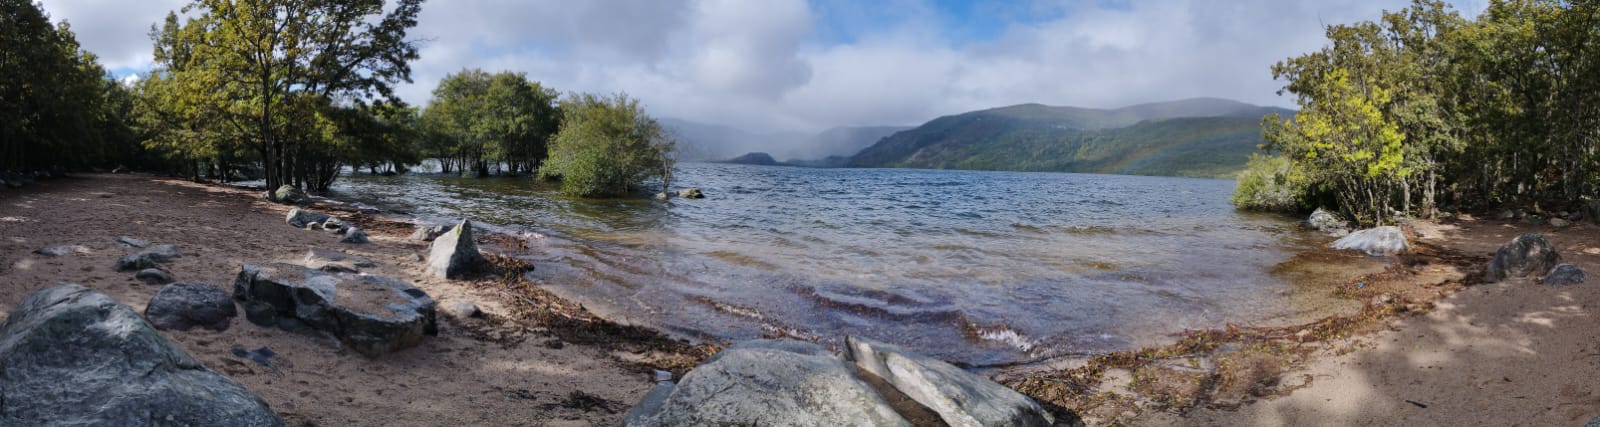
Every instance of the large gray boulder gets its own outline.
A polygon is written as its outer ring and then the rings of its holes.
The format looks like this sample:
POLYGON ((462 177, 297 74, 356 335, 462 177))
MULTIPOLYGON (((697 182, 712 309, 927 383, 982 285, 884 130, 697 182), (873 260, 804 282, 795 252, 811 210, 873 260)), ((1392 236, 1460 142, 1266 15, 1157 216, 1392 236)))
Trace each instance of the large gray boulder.
POLYGON ((1399 227, 1391 226, 1383 226, 1353 232, 1337 240, 1331 244, 1332 248, 1338 250, 1350 250, 1359 251, 1371 256, 1387 256, 1403 253, 1409 250, 1410 246, 1405 234, 1399 227))
POLYGON ((273 192, 274 199, 279 203, 292 204, 303 204, 311 201, 304 191, 291 185, 282 185, 273 192))
POLYGON ((1582 269, 1572 264, 1560 264, 1553 268, 1549 274, 1545 276, 1542 282, 1547 285, 1559 287, 1584 283, 1587 278, 1587 273, 1582 269))
POLYGON ((181 348, 166 340, 132 309, 104 295, 78 285, 69 284, 37 291, 25 297, 0 327, 0 421, 2 426, 284 426, 284 422, 258 397, 230 379, 212 372, 181 348))
POLYGON ((186 331, 196 327, 201 327, 217 331, 224 331, 230 326, 232 318, 236 317, 237 310, 228 292, 214 285, 201 283, 173 283, 162 287, 149 302, 145 311, 145 317, 156 329, 186 331))
POLYGON ((448 279, 456 279, 466 277, 487 267, 488 263, 479 251, 474 240, 472 226, 469 220, 464 219, 449 231, 437 237, 431 244, 428 260, 428 271, 436 277, 448 279))
POLYGON ((369 239, 366 233, 361 228, 352 226, 345 229, 345 230, 340 240, 341 243, 360 244, 364 244, 369 243, 369 239))
POLYGON ((286 223, 291 226, 297 228, 305 228, 312 223, 324 223, 331 218, 327 215, 313 212, 297 208, 293 208, 288 213, 286 217, 286 223))
POLYGON ((756 340, 737 343, 722 351, 684 376, 677 385, 662 381, 625 419, 626 426, 748 425, 805 426, 910 426, 909 422, 902 417, 869 385, 856 377, 851 367, 819 345, 791 340, 756 340))
POLYGON ((154 268, 159 264, 181 257, 181 254, 173 244, 162 244, 154 246, 147 250, 121 257, 116 263, 115 270, 120 271, 130 271, 154 268))
POLYGON ((942 361, 909 353, 899 347, 850 336, 847 341, 851 357, 858 368, 881 378, 902 393, 938 414, 951 427, 1013 426, 1048 427, 1054 423, 1054 417, 1035 401, 1016 391, 942 361))
POLYGON ((1486 273, 1488 282, 1497 282, 1513 277, 1543 276, 1559 263, 1560 257, 1555 248, 1542 233, 1529 233, 1521 235, 1499 248, 1488 266, 1486 273))
POLYGON ((329 333, 357 353, 372 357, 414 346, 427 336, 437 334, 436 304, 424 291, 398 279, 366 275, 332 274, 293 264, 276 263, 260 265, 245 264, 235 280, 233 297, 243 302, 248 320, 262 326, 296 329, 302 326, 329 333))

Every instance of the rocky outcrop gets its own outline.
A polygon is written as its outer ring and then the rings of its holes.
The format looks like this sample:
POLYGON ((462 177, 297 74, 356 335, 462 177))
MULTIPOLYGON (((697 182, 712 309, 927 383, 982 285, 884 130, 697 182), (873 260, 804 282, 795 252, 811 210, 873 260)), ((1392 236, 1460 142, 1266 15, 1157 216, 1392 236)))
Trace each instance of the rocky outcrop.
POLYGON ((437 277, 449 279, 463 278, 487 268, 488 263, 476 246, 470 221, 464 219, 447 232, 435 239, 430 248, 427 267, 430 273, 437 277))
POLYGON ((339 251, 319 248, 311 248, 304 259, 305 265, 310 268, 331 273, 357 273, 363 268, 371 268, 376 266, 374 262, 364 257, 349 255, 339 251))
POLYGON ((1545 276, 1542 282, 1547 285, 1554 286, 1564 286, 1584 283, 1587 278, 1587 273, 1582 269, 1572 264, 1560 264, 1553 268, 1549 274, 1545 276))
POLYGON ((418 225, 415 231, 408 237, 413 240, 432 241, 445 233, 450 231, 454 228, 454 224, 438 225, 428 226, 418 225))
POLYGON ((695 187, 679 189, 676 195, 681 198, 692 199, 703 199, 705 196, 699 188, 695 187))
POLYGON ((1036 402, 1016 391, 942 361, 912 354, 896 346, 850 337, 847 341, 851 358, 862 371, 878 376, 900 392, 937 413, 949 425, 955 427, 1006 426, 1048 427, 1054 423, 1054 417, 1036 402))
POLYGON ((144 251, 120 257, 115 266, 116 271, 128 271, 154 268, 159 264, 181 257, 181 254, 173 244, 161 244, 144 251))
POLYGON ((31 426, 212 426, 285 426, 264 401, 233 381, 211 371, 179 347, 168 341, 130 308, 85 287, 69 284, 41 290, 28 295, 10 314, 0 331, 0 425, 31 426))
POLYGON ((829 426, 910 426, 872 387, 856 377, 849 366, 819 345, 805 342, 780 340, 758 340, 738 343, 722 351, 684 376, 677 385, 662 381, 625 419, 626 426, 741 425, 829 426))
POLYGON ((1330 247, 1339 250, 1352 250, 1359 251, 1371 256, 1386 256, 1399 254, 1408 251, 1410 246, 1405 234, 1399 227, 1391 226, 1383 226, 1354 232, 1333 242, 1330 247))
POLYGON ((292 204, 304 204, 311 201, 304 191, 291 185, 282 185, 273 192, 274 199, 279 203, 292 204))
POLYGON ((157 329, 187 331, 197 326, 221 332, 227 329, 237 314, 237 310, 228 292, 214 285, 199 283, 173 283, 162 287, 149 302, 145 311, 145 318, 157 329))
POLYGON ((259 325, 294 330, 305 327, 329 333, 349 348, 370 358, 416 345, 426 336, 437 334, 435 303, 425 292, 401 280, 369 275, 332 274, 293 264, 276 263, 261 265, 244 264, 235 281, 233 297, 243 302, 248 320, 259 325))
POLYGON ((1307 219, 1306 224, 1310 227, 1321 232, 1333 234, 1347 234, 1349 231, 1349 223, 1341 219, 1335 214, 1318 207, 1307 219))
POLYGON ((1486 271, 1488 282, 1497 282, 1513 277, 1542 276, 1556 266, 1561 258, 1554 247, 1542 233, 1527 233, 1519 236, 1497 250, 1486 271))
POLYGON ((297 228, 306 228, 313 223, 323 223, 331 219, 328 215, 312 212, 298 208, 294 208, 289 211, 286 218, 286 223, 291 226, 297 228))

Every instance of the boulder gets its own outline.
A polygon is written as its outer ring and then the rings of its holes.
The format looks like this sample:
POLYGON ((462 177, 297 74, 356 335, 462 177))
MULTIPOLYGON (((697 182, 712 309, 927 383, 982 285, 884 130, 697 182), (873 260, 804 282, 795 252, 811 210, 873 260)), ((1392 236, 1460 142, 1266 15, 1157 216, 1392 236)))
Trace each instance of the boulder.
POLYGON ((368 236, 358 227, 347 227, 340 241, 341 243, 360 244, 364 244, 369 242, 368 236))
POLYGON ((1572 264, 1568 264, 1564 263, 1556 266, 1551 271, 1542 281, 1544 284, 1557 287, 1585 283, 1587 275, 1584 270, 1572 264))
POLYGON ((173 283, 162 287, 149 302, 145 311, 145 317, 156 329, 186 331, 198 326, 217 331, 224 331, 230 326, 232 318, 236 317, 237 310, 228 292, 214 285, 199 283, 173 283))
POLYGON ((274 191, 273 195, 276 201, 280 203, 291 204, 304 204, 311 201, 304 191, 291 185, 283 185, 274 191))
POLYGON ((681 189, 677 191, 677 196, 681 198, 692 199, 701 199, 705 197, 701 190, 696 187, 681 189))
POLYGON ((899 347, 850 336, 847 341, 851 358, 862 371, 876 375, 908 397, 937 413, 944 422, 953 427, 1008 426, 1026 426, 1049 427, 1054 423, 1054 417, 1035 401, 1016 391, 942 361, 908 353, 899 347))
POLYGON ((134 278, 150 285, 162 285, 174 282, 173 277, 165 271, 155 268, 147 268, 137 272, 134 278))
POLYGON ((830 426, 910 426, 909 422, 894 411, 890 404, 866 383, 855 376, 852 368, 820 346, 812 343, 788 340, 756 340, 738 343, 725 349, 682 377, 680 383, 660 382, 625 418, 625 426, 739 425, 830 426))
POLYGON ((154 268, 160 263, 166 262, 182 256, 173 244, 160 244, 141 252, 124 256, 118 259, 115 267, 116 271, 127 271, 154 268))
POLYGON ((1489 265, 1486 273, 1488 282, 1498 282, 1510 277, 1541 276, 1550 271, 1559 261, 1560 257, 1553 245, 1541 233, 1529 233, 1521 235, 1499 248, 1489 265))
POLYGON ((304 259, 305 265, 310 268, 331 273, 354 273, 363 268, 370 268, 375 267, 375 263, 364 257, 349 255, 339 251, 319 248, 311 248, 304 259))
POLYGON ((321 227, 320 229, 331 232, 335 234, 342 234, 345 230, 349 226, 340 219, 331 217, 321 223, 321 227))
POLYGON ((320 223, 328 221, 331 217, 327 215, 308 211, 298 208, 294 208, 289 211, 286 218, 286 223, 291 226, 297 228, 306 228, 312 223, 320 223))
POLYGON ((293 264, 276 263, 261 265, 244 264, 234 284, 233 298, 243 301, 248 319, 261 326, 275 326, 286 329, 297 329, 300 325, 328 333, 358 353, 372 357, 410 347, 420 343, 424 336, 437 334, 435 302, 423 291, 399 279, 366 275, 332 274, 293 264))
POLYGON ((144 248, 151 244, 147 241, 128 236, 122 236, 117 239, 117 243, 124 248, 144 248))
POLYGON ((1318 208, 1307 218, 1307 225, 1312 228, 1321 232, 1328 233, 1337 233, 1341 231, 1348 231, 1349 225, 1347 222, 1342 220, 1335 214, 1325 210, 1318 208))
POLYGON ((189 426, 285 426, 284 422, 257 396, 226 377, 214 373, 180 347, 168 341, 133 310, 102 294, 77 285, 67 284, 37 291, 22 300, 0 328, 0 403, 0 425, 29 426, 189 426))
POLYGON ((455 226, 452 224, 438 225, 428 226, 418 225, 416 229, 409 238, 413 240, 432 241, 441 235, 452 230, 455 226))
POLYGON ((1330 245, 1333 249, 1359 251, 1371 256, 1387 256, 1406 252, 1411 247, 1404 233, 1399 227, 1391 226, 1382 226, 1353 232, 1348 235, 1337 240, 1330 245))
POLYGON ((472 227, 469 220, 464 219, 448 232, 441 235, 432 242, 427 263, 429 272, 437 277, 449 279, 463 278, 477 271, 482 271, 489 264, 479 251, 474 240, 472 227))
POLYGON ((1570 221, 1559 217, 1554 217, 1549 220, 1549 225, 1556 228, 1562 228, 1567 227, 1571 225, 1570 221))

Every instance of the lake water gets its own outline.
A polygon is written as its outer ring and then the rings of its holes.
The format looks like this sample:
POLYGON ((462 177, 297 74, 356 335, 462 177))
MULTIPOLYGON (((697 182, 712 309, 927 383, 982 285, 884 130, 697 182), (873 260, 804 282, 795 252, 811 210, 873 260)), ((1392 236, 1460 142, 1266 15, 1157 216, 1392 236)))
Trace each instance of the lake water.
POLYGON ((580 200, 561 197, 554 186, 523 178, 474 179, 424 175, 345 177, 334 187, 333 197, 412 212, 424 220, 443 221, 465 216, 529 239, 530 250, 515 254, 536 264, 532 275, 548 288, 609 318, 657 327, 683 336, 724 340, 790 335, 836 343, 845 335, 859 335, 902 344, 934 356, 979 367, 1117 350, 1169 341, 1177 331, 1236 323, 1272 323, 1301 314, 1290 284, 1270 273, 1276 264, 1325 240, 1299 231, 1286 217, 1238 213, 1227 203, 1234 181, 1109 175, 872 169, 817 169, 716 164, 682 164, 675 183, 704 189, 706 200, 580 200))

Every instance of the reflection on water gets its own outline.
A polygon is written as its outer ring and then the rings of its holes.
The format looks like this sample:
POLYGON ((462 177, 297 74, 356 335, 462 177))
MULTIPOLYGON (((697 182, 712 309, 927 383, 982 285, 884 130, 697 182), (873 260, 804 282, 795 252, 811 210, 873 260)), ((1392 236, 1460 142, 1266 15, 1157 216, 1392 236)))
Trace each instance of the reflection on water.
POLYGON ((524 178, 480 179, 433 176, 349 177, 334 188, 335 197, 413 212, 425 220, 443 221, 464 216, 511 229, 535 232, 525 257, 538 265, 534 275, 555 291, 615 319, 652 325, 686 335, 727 339, 780 335, 831 340, 851 333, 902 343, 939 357, 979 365, 1025 361, 1065 354, 1106 351, 1153 343, 1183 329, 1280 318, 1295 312, 1282 291, 1288 286, 1268 274, 1271 267, 1311 241, 1280 217, 1238 214, 1227 203, 1233 181, 1101 175, 869 169, 818 169, 685 163, 678 174, 678 183, 702 188, 709 198, 665 203, 647 199, 583 200, 563 198, 554 187, 524 178))

